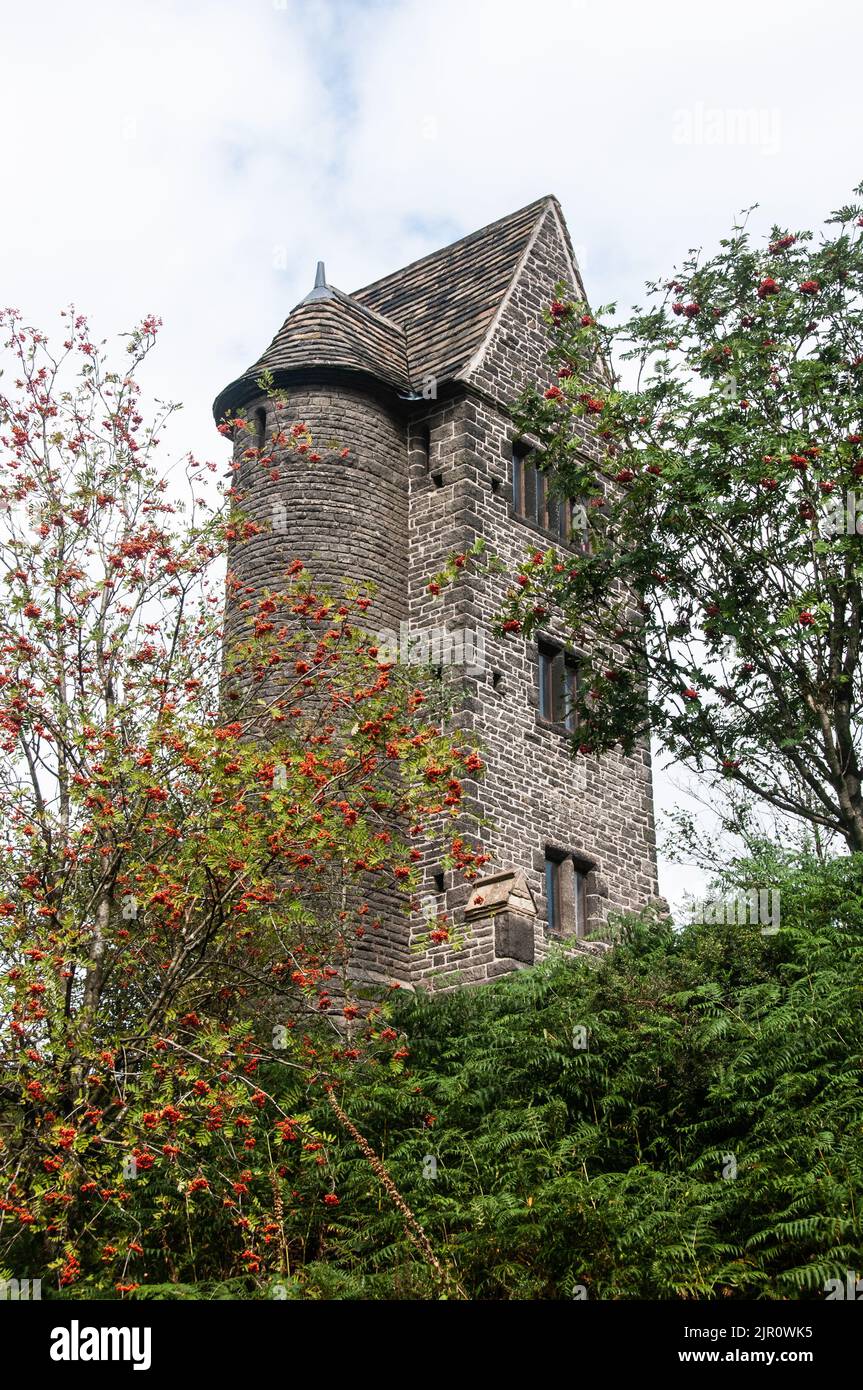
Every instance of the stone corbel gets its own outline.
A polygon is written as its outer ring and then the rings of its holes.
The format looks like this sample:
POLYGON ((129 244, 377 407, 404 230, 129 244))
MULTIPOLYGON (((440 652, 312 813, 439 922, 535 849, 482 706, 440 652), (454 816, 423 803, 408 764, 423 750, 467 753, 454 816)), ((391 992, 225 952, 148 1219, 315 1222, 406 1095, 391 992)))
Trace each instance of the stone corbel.
POLYGON ((535 929, 537 912, 535 900, 523 871, 511 867, 476 881, 465 909, 465 922, 474 922, 484 919, 492 919, 494 927, 495 957, 514 960, 533 965, 535 956, 535 929))

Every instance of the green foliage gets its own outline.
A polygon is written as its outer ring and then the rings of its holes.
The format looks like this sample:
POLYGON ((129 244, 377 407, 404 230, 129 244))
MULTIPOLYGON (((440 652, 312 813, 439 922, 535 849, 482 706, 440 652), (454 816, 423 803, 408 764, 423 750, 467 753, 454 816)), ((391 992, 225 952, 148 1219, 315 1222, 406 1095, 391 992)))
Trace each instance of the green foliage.
MULTIPOLYGON (((631 920, 615 953, 599 966, 565 957, 478 991, 400 1002, 397 1021, 411 1037, 413 1092, 382 1075, 345 1088, 344 1105, 385 1160, 393 1179, 473 1299, 533 1299, 577 1297, 576 1285, 595 1298, 822 1297, 824 1281, 860 1267, 863 1242, 863 1129, 861 985, 863 981, 863 861, 860 856, 792 870, 775 855, 752 873, 781 891, 782 930, 764 937, 757 926, 694 926, 675 933, 665 924, 631 920), (573 1047, 579 1026, 587 1029, 587 1049, 573 1047)), ((436 1297, 428 1270, 404 1243, 400 1222, 359 1157, 345 1148, 335 1165, 343 1215, 327 1232, 327 1258, 301 1271, 306 1297, 436 1297)))

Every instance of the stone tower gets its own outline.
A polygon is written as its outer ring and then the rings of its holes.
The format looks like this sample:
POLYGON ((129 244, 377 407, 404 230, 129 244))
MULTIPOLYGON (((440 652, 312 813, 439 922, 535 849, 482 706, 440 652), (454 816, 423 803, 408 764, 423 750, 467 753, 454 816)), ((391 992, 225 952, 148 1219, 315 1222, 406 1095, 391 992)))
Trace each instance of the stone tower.
MULTIPOLYGON (((240 409, 265 432, 270 405, 257 382, 269 370, 285 404, 281 417, 306 422, 315 441, 337 440, 345 459, 282 464, 280 482, 244 486, 244 512, 266 529, 231 557, 243 585, 276 589, 290 560, 301 557, 319 584, 337 589, 344 576, 373 580, 378 587, 369 626, 396 634, 453 634, 461 709, 458 721, 480 744, 487 770, 474 791, 485 825, 477 831, 495 866, 481 884, 458 885, 427 855, 425 909, 445 910, 460 924, 466 944, 456 953, 447 943, 418 954, 410 945, 427 923, 396 915, 358 961, 358 972, 372 981, 443 985, 483 981, 541 959, 555 939, 588 951, 611 911, 641 908, 658 894, 649 747, 631 754, 570 757, 564 692, 577 674, 577 655, 553 624, 539 643, 495 639, 491 629, 509 581, 467 568, 439 599, 429 593, 428 580, 454 551, 465 551, 479 537, 514 570, 530 548, 568 544, 569 524, 565 506, 548 497, 511 420, 511 405, 527 383, 548 384, 547 333, 541 315, 558 280, 584 292, 558 202, 550 195, 348 296, 327 284, 321 264, 313 291, 293 310, 262 357, 219 395, 213 407, 217 422, 240 409), (275 504, 287 524, 270 527, 275 504)), ((585 433, 585 456, 599 456, 585 433)))

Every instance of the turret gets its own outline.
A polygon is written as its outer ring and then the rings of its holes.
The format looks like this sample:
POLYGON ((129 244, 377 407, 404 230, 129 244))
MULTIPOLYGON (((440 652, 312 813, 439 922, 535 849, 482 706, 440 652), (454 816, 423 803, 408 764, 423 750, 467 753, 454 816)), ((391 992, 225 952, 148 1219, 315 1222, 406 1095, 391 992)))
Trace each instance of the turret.
POLYGON ((234 484, 244 515, 262 528, 260 533, 234 546, 229 565, 243 588, 254 592, 278 587, 291 560, 302 558, 319 585, 337 590, 344 577, 373 582, 378 590, 369 615, 374 627, 397 628, 407 615, 408 466, 405 409, 411 397, 405 330, 327 283, 323 263, 319 261, 314 288, 292 311, 260 359, 218 395, 213 408, 217 422, 242 418, 248 428, 234 430, 234 484), (302 455, 289 446, 267 447, 263 458, 245 456, 251 446, 263 449, 280 429, 288 431, 296 424, 307 425, 313 445, 302 455), (260 382, 265 378, 271 383, 269 395, 260 382))

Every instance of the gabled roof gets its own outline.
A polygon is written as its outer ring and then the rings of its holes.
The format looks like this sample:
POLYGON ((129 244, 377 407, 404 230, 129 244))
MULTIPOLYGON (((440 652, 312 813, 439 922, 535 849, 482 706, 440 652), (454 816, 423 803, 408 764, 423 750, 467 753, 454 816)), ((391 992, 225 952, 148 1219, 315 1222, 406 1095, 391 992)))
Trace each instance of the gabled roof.
POLYGON ((407 336, 410 371, 415 386, 427 372, 442 381, 459 375, 479 349, 512 282, 540 221, 554 201, 549 195, 357 291, 352 298, 403 325, 407 336))
POLYGON ((482 347, 544 217, 557 200, 549 195, 349 295, 326 284, 320 264, 315 290, 292 311, 262 357, 219 396, 213 406, 217 420, 256 394, 256 383, 265 369, 272 372, 277 381, 313 374, 315 369, 338 369, 372 378, 404 397, 421 392, 424 378, 432 374, 439 384, 465 375, 468 365, 482 347))

